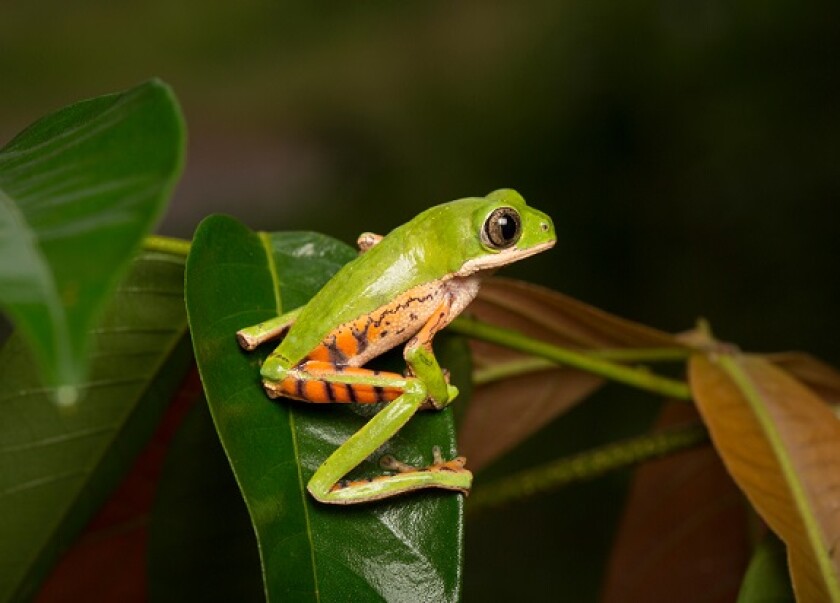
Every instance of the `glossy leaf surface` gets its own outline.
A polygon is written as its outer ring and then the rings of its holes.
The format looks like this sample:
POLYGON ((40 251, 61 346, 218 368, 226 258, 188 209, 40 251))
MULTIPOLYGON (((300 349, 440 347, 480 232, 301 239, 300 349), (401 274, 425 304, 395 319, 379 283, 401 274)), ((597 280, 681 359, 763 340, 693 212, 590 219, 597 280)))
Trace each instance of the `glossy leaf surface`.
POLYGON ((55 405, 52 389, 42 386, 32 357, 19 336, 13 335, 0 352, 0 600, 27 599, 63 550, 68 547, 116 484, 153 431, 169 399, 185 372, 191 358, 183 302, 183 261, 159 254, 144 254, 134 262, 131 273, 120 286, 100 325, 94 330, 94 354, 89 379, 81 384, 82 398, 71 408, 55 405))
MULTIPOLYGON (((341 265, 356 255, 353 249, 326 237, 308 233, 254 233, 230 218, 215 216, 205 219, 196 233, 187 268, 187 305, 197 359, 214 422, 249 511, 258 542, 267 600, 453 600, 459 599, 462 556, 462 497, 448 493, 421 493, 371 504, 337 508, 316 503, 305 490, 306 483, 325 457, 364 423, 371 410, 339 405, 318 405, 267 398, 260 385, 259 364, 272 345, 251 354, 239 350, 234 332, 305 303, 341 265)), ((441 446, 445 454, 455 454, 451 412, 441 413, 421 413, 379 451, 415 465, 429 464, 433 445, 441 446)), ((377 455, 360 466, 360 475, 380 474, 377 455)))
POLYGON ((168 87, 154 80, 123 93, 103 96, 75 104, 37 121, 0 150, 0 302, 27 341, 48 383, 65 385, 60 399, 72 401, 75 386, 84 378, 90 341, 88 335, 142 240, 158 218, 180 173, 183 158, 184 128, 178 106, 168 87))
POLYGON ((840 515, 837 511, 837 492, 840 487, 840 422, 826 403, 787 373, 759 357, 722 354, 711 359, 699 355, 692 357, 690 364, 690 381, 699 408, 715 445, 731 475, 767 523, 787 545, 794 590, 801 601, 826 601, 840 599, 840 563, 836 554, 837 543, 840 538, 840 515))

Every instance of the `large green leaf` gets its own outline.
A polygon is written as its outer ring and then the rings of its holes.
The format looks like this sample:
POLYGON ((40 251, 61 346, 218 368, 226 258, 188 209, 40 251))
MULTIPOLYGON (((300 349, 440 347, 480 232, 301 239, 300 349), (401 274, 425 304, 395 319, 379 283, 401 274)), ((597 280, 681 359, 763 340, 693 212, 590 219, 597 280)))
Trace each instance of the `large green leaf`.
MULTIPOLYGON (((315 502, 305 490, 305 483, 330 452, 364 423, 363 411, 351 406, 309 404, 284 400, 270 401, 259 384, 260 354, 246 354, 238 348, 234 333, 242 327, 265 320, 283 309, 289 310, 306 302, 340 265, 356 255, 353 249, 317 234, 255 234, 230 218, 216 216, 205 219, 196 233, 187 267, 187 306, 197 360, 216 427, 249 510, 259 546, 267 600, 368 600, 383 598, 391 601, 452 600, 459 599, 462 558, 462 497, 449 493, 426 492, 366 505, 337 508, 315 502)), ((451 412, 421 413, 380 451, 417 465, 430 462, 432 445, 440 445, 445 453, 455 454, 451 412)), ((374 458, 362 465, 360 474, 381 473, 374 458)))
POLYGON ((80 385, 83 401, 71 408, 55 405, 52 390, 42 386, 30 352, 19 336, 13 335, 0 352, 0 601, 28 599, 62 551, 66 549, 119 480, 154 429, 168 401, 188 367, 191 358, 183 301, 183 261, 167 255, 141 254, 116 293, 101 323, 94 331, 94 353, 89 379, 80 385))
POLYGON ((72 401, 76 386, 84 378, 90 341, 88 335, 142 240, 159 216, 179 175, 183 159, 184 127, 178 106, 168 86, 154 80, 128 91, 79 102, 37 121, 0 150, 0 302, 29 344, 48 384, 64 384, 60 398, 72 401))

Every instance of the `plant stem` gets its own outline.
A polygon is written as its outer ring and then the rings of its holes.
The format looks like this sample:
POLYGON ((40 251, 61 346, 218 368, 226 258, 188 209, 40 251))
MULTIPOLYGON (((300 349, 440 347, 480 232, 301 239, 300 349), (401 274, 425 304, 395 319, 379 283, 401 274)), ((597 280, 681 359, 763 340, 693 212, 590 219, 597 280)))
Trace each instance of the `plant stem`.
POLYGON ((694 351, 689 348, 677 347, 669 347, 667 348, 609 348, 586 350, 582 352, 587 355, 605 360, 620 362, 667 362, 684 361, 688 359, 694 351))
POLYGON ((182 257, 187 257, 192 243, 188 240, 158 235, 150 235, 143 240, 142 249, 149 251, 156 251, 170 254, 182 257))
POLYGON ((700 445, 708 441, 708 431, 700 423, 671 428, 599 447, 576 455, 563 458, 477 487, 467 500, 467 512, 471 514, 506 505, 555 489, 573 482, 601 476, 609 471, 626 467, 700 445))
POLYGON ((460 334, 496 344, 589 372, 641 389, 673 398, 686 400, 691 399, 690 389, 685 382, 656 375, 644 368, 637 368, 620 365, 583 352, 575 351, 530 338, 515 331, 498 327, 471 319, 459 317, 450 326, 451 330, 460 334))
MULTIPOLYGON (((580 353, 590 357, 613 361, 628 362, 685 361, 693 351, 683 348, 617 348, 613 349, 579 350, 580 353)), ((475 384, 482 385, 512 377, 555 368, 557 363, 548 359, 536 357, 529 357, 498 363, 487 367, 476 369, 473 374, 475 384)))
POLYGON ((557 368, 557 363, 543 358, 535 357, 524 358, 495 364, 486 368, 474 369, 472 377, 475 385, 485 385, 490 383, 525 374, 557 368))

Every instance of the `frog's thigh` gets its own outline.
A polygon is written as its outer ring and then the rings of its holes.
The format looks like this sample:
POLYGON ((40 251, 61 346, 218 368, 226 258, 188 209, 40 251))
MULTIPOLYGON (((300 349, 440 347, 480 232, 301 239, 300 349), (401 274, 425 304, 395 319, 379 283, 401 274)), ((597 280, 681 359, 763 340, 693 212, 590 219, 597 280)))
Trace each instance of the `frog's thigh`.
POLYGON ((324 361, 307 361, 297 368, 288 371, 281 381, 264 380, 264 386, 271 397, 282 396, 309 402, 322 403, 348 403, 353 402, 367 404, 393 401, 404 392, 406 380, 403 376, 396 373, 353 367, 340 367, 324 361))

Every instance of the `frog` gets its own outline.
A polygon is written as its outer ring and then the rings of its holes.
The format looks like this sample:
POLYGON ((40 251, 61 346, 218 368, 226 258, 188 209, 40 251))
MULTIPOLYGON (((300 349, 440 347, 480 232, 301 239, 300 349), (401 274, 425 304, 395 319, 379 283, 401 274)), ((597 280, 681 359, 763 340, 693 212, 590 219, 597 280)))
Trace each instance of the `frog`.
POLYGON ((237 339, 243 350, 252 351, 267 341, 283 338, 260 366, 262 385, 269 398, 285 398, 312 403, 381 404, 381 408, 358 430, 328 456, 307 482, 307 491, 320 503, 344 505, 369 502, 431 487, 469 494, 473 477, 463 456, 445 460, 438 447, 432 449, 433 462, 425 467, 415 467, 385 454, 379 461, 384 473, 371 479, 350 480, 345 477, 364 460, 370 458, 420 410, 446 408, 459 394, 435 356, 432 339, 465 309, 478 293, 482 280, 504 266, 550 249, 557 242, 552 218, 527 204, 518 191, 502 188, 482 197, 464 198, 430 207, 384 236, 366 231, 357 240, 359 255, 342 267, 305 305, 237 332, 237 339), (402 344, 406 368, 403 374, 364 367, 369 361, 402 344))

